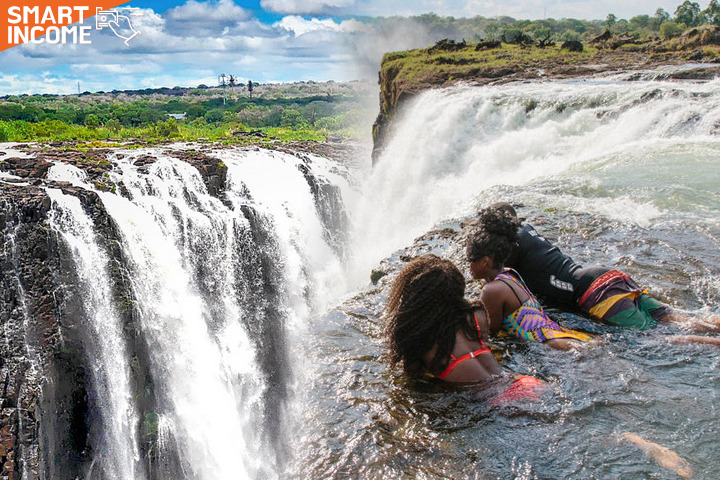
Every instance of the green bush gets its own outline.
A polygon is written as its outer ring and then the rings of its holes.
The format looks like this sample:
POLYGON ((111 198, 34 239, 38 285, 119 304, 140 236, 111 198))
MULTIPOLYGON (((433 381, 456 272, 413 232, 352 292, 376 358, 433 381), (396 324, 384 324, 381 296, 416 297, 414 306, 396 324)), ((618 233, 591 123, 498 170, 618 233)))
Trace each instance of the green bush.
POLYGON ((675 22, 669 21, 661 24, 659 32, 661 38, 665 39, 669 39, 681 35, 685 30, 686 26, 683 24, 679 24, 675 22))
POLYGON ((158 137, 165 138, 170 138, 179 137, 180 135, 178 123, 174 118, 170 118, 164 122, 157 124, 155 127, 156 132, 158 137))
POLYGON ((59 120, 45 120, 45 121, 33 124, 31 128, 33 132, 33 137, 55 139, 63 137, 71 127, 69 125, 59 120))
POLYGON ((217 108, 209 111, 204 115, 205 120, 209 123, 220 123, 223 119, 224 113, 222 109, 217 108))
POLYGON ((99 127, 101 122, 96 114, 90 114, 85 117, 84 124, 87 127, 91 128, 95 128, 99 127))
POLYGON ((280 122, 280 126, 285 127, 294 127, 292 128, 307 126, 308 123, 302 115, 298 110, 288 108, 283 110, 281 116, 280 122))

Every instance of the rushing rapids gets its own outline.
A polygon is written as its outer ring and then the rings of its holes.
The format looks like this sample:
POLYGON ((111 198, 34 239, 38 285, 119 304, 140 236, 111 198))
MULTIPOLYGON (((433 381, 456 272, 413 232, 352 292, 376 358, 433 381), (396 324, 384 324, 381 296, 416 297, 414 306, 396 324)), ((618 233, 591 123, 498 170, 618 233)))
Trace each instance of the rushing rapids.
POLYGON ((572 354, 500 340, 496 348, 505 368, 549 381, 552 392, 540 402, 494 411, 476 393, 444 391, 389 371, 383 359, 381 309, 389 282, 409 257, 431 251, 462 262, 462 226, 477 207, 501 200, 522 204, 518 212, 580 262, 623 268, 662 300, 691 315, 717 314, 720 301, 719 149, 720 82, 667 82, 606 76, 593 79, 483 87, 461 86, 423 93, 407 106, 374 169, 350 169, 324 157, 266 150, 188 146, 89 152, 84 159, 4 145, 0 163, 0 240, 3 402, 0 411, 1 460, 23 478, 154 479, 367 478, 595 478, 658 476, 662 470, 622 441, 627 430, 672 448, 689 461, 699 478, 717 478, 720 468, 712 453, 718 448, 718 354, 713 348, 665 345, 661 335, 678 332, 668 326, 644 335, 596 324, 572 312, 551 311, 562 324, 595 332, 605 340, 602 346, 572 354), (367 286, 373 268, 376 285, 367 286))

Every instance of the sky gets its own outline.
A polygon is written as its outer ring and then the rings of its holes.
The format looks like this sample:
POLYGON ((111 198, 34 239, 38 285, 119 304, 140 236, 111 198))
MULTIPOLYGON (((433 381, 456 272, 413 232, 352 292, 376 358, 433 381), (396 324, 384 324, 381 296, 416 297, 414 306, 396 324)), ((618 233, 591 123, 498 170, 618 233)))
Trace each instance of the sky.
MULTIPOLYGON (((379 33, 373 31, 361 18, 376 16, 410 16, 433 12, 442 16, 466 17, 507 15, 519 19, 562 18, 605 19, 609 13, 627 19, 640 14, 651 15, 660 7, 672 14, 682 0, 605 0, 585 1, 563 0, 529 0, 521 2, 502 0, 182 0, 133 0, 115 9, 129 20, 124 32, 113 33, 108 27, 90 32, 91 45, 22 45, 0 52, 0 95, 29 93, 71 94, 80 91, 104 91, 181 86, 217 85, 220 74, 232 75, 242 82, 274 83, 279 82, 375 79, 382 52, 427 46, 422 32, 414 29, 379 33), (140 33, 125 42, 118 35, 130 36, 133 31, 140 33)), ((699 1, 704 9, 708 2, 699 1)))

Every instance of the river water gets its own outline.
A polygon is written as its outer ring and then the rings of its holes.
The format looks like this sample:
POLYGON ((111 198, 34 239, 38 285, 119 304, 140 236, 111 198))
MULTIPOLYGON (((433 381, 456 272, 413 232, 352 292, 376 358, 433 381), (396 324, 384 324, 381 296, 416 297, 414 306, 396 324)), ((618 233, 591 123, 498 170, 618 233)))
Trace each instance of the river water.
MULTIPOLYGON (((454 232, 481 207, 500 200, 518 204, 518 213, 578 261, 623 269, 658 298, 691 316, 720 313, 720 82, 628 81, 619 75, 566 82, 522 83, 487 87, 460 86, 423 93, 404 109, 375 169, 365 157, 349 168, 313 155, 221 148, 206 152, 227 165, 228 179, 221 200, 211 195, 198 171, 172 154, 180 146, 114 151, 108 158, 115 166, 106 180, 119 188, 96 193, 114 226, 114 238, 104 238, 77 198, 54 187, 47 188, 53 203, 50 225, 66 245, 74 263, 77 293, 83 300, 84 356, 87 360, 90 419, 83 477, 88 479, 445 478, 451 479, 668 478, 669 474, 620 437, 629 431, 674 450, 690 462, 698 478, 720 478, 717 348, 667 344, 662 336, 683 331, 666 325, 641 333, 596 324, 574 312, 549 311, 563 324, 597 333, 601 345, 571 353, 499 339, 495 351, 506 370, 540 377, 550 385, 542 399, 490 409, 482 393, 452 391, 390 371, 383 358, 381 311, 388 285, 406 257, 431 251, 455 259, 462 268, 462 245, 451 235, 420 236, 438 227, 454 232), (118 301, 117 269, 127 275, 123 302, 118 301), (369 281, 373 268, 388 273, 374 286, 369 281), (111 259, 107 244, 116 245, 122 255, 111 259)), ((97 189, 79 169, 58 162, 48 176, 92 191, 97 189)))
POLYGON ((541 346, 498 341, 496 353, 508 370, 548 380, 552 391, 540 401, 492 410, 478 393, 447 391, 425 382, 410 382, 383 362, 381 307, 391 277, 402 265, 401 256, 432 252, 455 259, 462 267, 462 247, 435 235, 414 243, 413 239, 438 226, 458 230, 460 221, 481 207, 501 200, 520 205, 518 213, 580 262, 624 269, 657 297, 691 316, 720 312, 720 83, 672 83, 647 80, 630 82, 617 75, 581 81, 528 83, 491 87, 462 86, 423 93, 402 113, 394 135, 364 186, 364 203, 355 211, 356 235, 367 265, 381 266, 389 275, 315 321, 311 332, 313 368, 307 375, 301 451, 308 451, 295 466, 299 478, 478 478, 501 479, 674 478, 620 436, 629 431, 672 449, 690 462, 697 478, 720 478, 720 463, 716 456, 720 433, 718 349, 705 346, 670 346, 661 337, 683 330, 663 325, 645 334, 599 325, 573 312, 549 311, 563 324, 597 333, 603 344, 577 353, 558 352, 541 346))

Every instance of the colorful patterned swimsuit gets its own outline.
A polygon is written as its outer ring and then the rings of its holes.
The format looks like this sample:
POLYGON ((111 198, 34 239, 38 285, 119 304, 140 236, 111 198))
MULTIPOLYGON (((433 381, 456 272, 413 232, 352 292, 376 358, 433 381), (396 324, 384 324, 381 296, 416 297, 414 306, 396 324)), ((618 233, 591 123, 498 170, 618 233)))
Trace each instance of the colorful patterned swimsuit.
POLYGON ((535 297, 527 288, 519 274, 511 269, 506 269, 494 278, 508 285, 521 303, 520 307, 503 319, 503 325, 506 330, 513 335, 526 340, 536 342, 543 342, 557 338, 570 338, 585 342, 590 342, 593 338, 584 333, 562 327, 548 317, 535 297), (523 303, 512 284, 517 286, 530 297, 523 303))

